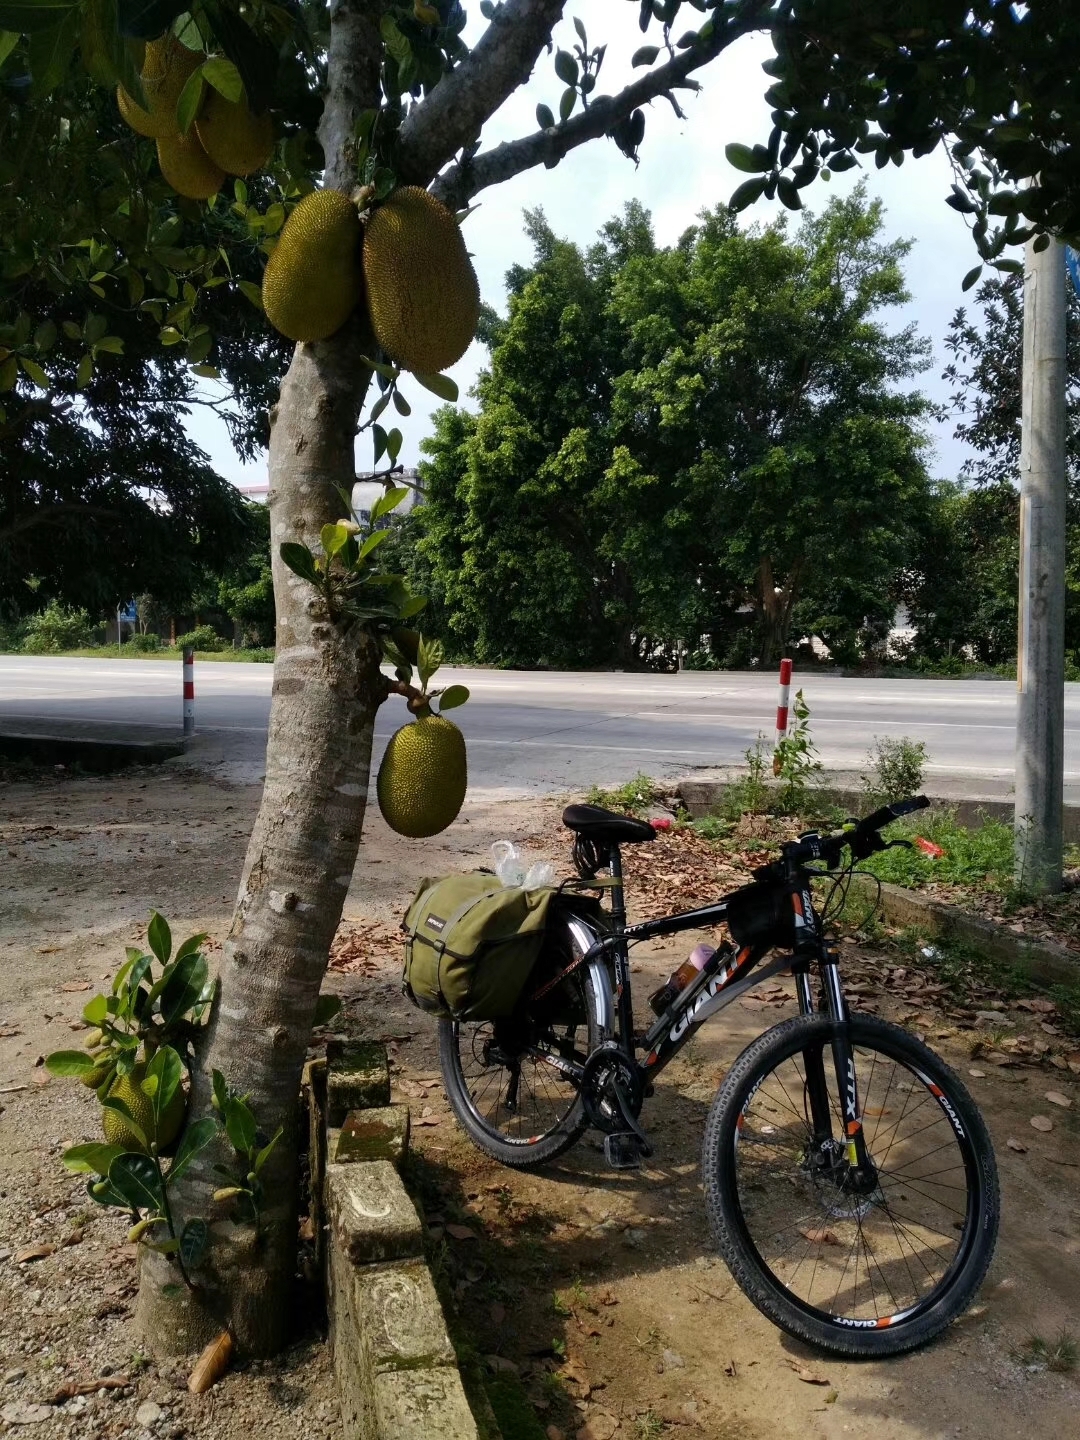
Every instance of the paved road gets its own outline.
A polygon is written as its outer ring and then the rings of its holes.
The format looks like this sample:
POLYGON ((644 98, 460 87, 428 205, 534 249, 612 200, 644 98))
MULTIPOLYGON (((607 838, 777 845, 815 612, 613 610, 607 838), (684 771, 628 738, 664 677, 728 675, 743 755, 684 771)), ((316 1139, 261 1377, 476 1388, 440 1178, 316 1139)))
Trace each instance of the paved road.
MULTIPOLYGON (((642 770, 661 777, 738 762, 759 731, 772 734, 776 684, 773 675, 692 673, 676 676, 447 670, 439 676, 469 684, 474 700, 455 715, 469 739, 471 776, 477 789, 510 795, 620 781, 642 770)), ((831 769, 860 768, 872 737, 908 735, 926 742, 930 774, 949 775, 1004 791, 1011 779, 1016 686, 1009 682, 888 681, 811 676, 804 683, 821 760, 831 769)), ((143 734, 177 730, 180 716, 180 666, 174 661, 111 661, 0 656, 0 728, 11 730, 105 725, 143 734)), ((270 703, 271 666, 207 662, 196 666, 198 743, 192 755, 199 763, 221 765, 235 778, 259 779, 270 703)), ((1080 684, 1066 686, 1066 780, 1080 785, 1080 684)), ((404 702, 394 699, 382 710, 376 733, 377 753, 405 715, 404 702)))

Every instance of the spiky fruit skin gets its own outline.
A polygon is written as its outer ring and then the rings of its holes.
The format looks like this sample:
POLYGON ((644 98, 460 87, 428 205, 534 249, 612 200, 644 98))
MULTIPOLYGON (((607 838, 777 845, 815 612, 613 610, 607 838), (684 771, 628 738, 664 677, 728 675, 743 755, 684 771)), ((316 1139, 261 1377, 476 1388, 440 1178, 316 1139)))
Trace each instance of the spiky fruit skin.
POLYGON ((460 811, 467 789, 467 763, 464 736, 455 724, 441 716, 428 715, 402 727, 390 738, 377 775, 377 796, 384 819, 395 832, 411 838, 424 838, 440 833, 452 823, 460 811))
POLYGON ((81 1083, 88 1088, 96 1089, 102 1084, 112 1068, 112 1060, 98 1061, 91 1070, 80 1076, 81 1083))
POLYGON ((273 124, 269 113, 254 115, 243 98, 233 103, 215 90, 209 89, 195 126, 199 140, 212 162, 229 175, 245 177, 263 169, 272 155, 274 146, 273 124))
POLYGON ((320 190, 305 196, 289 215, 264 274, 262 292, 265 313, 273 325, 288 338, 301 343, 326 339, 342 327, 361 299, 363 286, 360 256, 362 229, 354 203, 336 190, 320 190))
POLYGON ((480 307, 478 282, 457 221, 451 212, 422 188, 409 186, 399 188, 372 214, 365 227, 363 262, 368 307, 374 331, 382 348, 403 368, 424 373, 439 373, 462 357, 476 333, 480 307))
POLYGON ((157 142, 158 161, 163 176, 172 189, 181 195, 194 200, 205 200, 216 194, 225 179, 225 172, 211 160, 193 130, 189 135, 174 134, 157 142))
POLYGON ((117 87, 117 101, 122 117, 134 131, 149 138, 162 139, 173 136, 177 131, 176 104, 187 80, 206 58, 205 53, 190 50, 170 33, 147 43, 141 76, 147 108, 142 108, 122 86, 117 87))
MULTIPOLYGON (((135 1122, 151 1142, 155 1141, 160 1149, 164 1149, 175 1140, 183 1123, 186 1107, 186 1098, 182 1089, 178 1089, 161 1117, 161 1122, 155 1131, 153 1102, 142 1088, 142 1081, 145 1077, 145 1065, 139 1064, 126 1076, 119 1076, 108 1092, 111 1097, 119 1099, 128 1107, 135 1122)), ((109 1143, 122 1146, 128 1150, 143 1150, 144 1146, 128 1125, 125 1117, 115 1110, 102 1109, 102 1127, 105 1138, 109 1143)))

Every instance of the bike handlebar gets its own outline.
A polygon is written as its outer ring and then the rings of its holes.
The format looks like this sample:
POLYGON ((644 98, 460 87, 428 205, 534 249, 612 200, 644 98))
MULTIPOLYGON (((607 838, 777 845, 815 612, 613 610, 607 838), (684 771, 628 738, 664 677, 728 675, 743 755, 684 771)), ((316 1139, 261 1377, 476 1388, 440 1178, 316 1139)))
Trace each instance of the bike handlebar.
POLYGON ((930 802, 925 795, 918 795, 881 807, 868 816, 837 833, 825 837, 812 832, 782 846, 784 862, 798 864, 816 860, 823 861, 830 870, 839 866, 842 850, 847 846, 856 859, 863 859, 886 846, 877 834, 881 829, 906 815, 928 807, 930 802))

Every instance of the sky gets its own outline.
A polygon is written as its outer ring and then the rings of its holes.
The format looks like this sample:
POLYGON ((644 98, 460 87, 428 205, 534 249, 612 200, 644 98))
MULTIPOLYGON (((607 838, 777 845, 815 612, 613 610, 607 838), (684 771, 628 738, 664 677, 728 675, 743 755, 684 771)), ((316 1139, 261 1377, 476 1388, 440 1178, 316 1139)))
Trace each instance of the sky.
MULTIPOLYGON (((657 100, 646 110, 646 132, 638 168, 607 139, 590 142, 568 155, 557 168, 532 170, 477 197, 480 207, 466 221, 464 230, 484 299, 505 314, 505 273, 513 263, 529 263, 533 253, 523 228, 522 211, 540 206, 557 234, 587 246, 602 224, 636 198, 651 212, 658 244, 672 245, 703 209, 725 202, 744 177, 727 163, 723 150, 729 142, 765 143, 772 127, 763 93, 771 82, 759 65, 773 53, 766 37, 746 37, 700 72, 701 93, 679 92, 685 120, 678 119, 666 99, 657 100)), ((886 238, 904 237, 915 242, 905 266, 911 300, 903 310, 892 310, 890 323, 898 328, 912 320, 933 345, 933 365, 916 383, 936 401, 947 403, 950 389, 940 377, 945 364, 944 340, 953 311, 965 301, 960 280, 979 259, 963 218, 943 202, 953 179, 943 152, 895 167, 854 169, 801 192, 807 209, 822 209, 834 194, 845 194, 865 175, 869 194, 884 202, 886 238)), ((644 41, 636 21, 636 7, 610 0, 574 0, 555 35, 556 43, 570 50, 576 41, 571 17, 582 18, 591 44, 609 44, 596 89, 613 94, 633 75, 629 58, 644 41)), ((553 56, 543 55, 529 83, 513 95, 484 131, 484 148, 535 131, 535 105, 542 100, 556 110, 563 87, 554 74, 553 56)), ((265 463, 243 465, 233 450, 223 423, 202 406, 185 423, 220 473, 241 486, 265 482, 265 463)), ((404 433, 401 461, 411 467, 420 457, 419 443, 431 431, 430 413, 442 403, 413 382, 402 387, 414 409, 411 418, 395 422, 404 433)), ((952 435, 953 421, 931 426, 934 451, 928 458, 931 474, 953 478, 968 452, 952 435)), ((476 341, 451 373, 459 385, 462 404, 472 404, 467 393, 487 358, 487 350, 476 341)), ((761 200, 741 214, 741 224, 767 223, 783 212, 779 202, 761 200)), ((357 470, 371 468, 371 441, 366 435, 358 445, 357 470)), ((475 39, 484 23, 473 5, 468 39, 475 39)))

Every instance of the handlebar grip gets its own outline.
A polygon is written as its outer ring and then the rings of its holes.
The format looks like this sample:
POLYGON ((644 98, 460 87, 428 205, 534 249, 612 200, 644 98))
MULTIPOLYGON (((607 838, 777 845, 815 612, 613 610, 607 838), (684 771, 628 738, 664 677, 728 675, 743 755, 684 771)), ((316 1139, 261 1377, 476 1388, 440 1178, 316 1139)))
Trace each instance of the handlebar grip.
POLYGON ((858 827, 865 831, 877 831, 903 816, 928 807, 931 801, 924 795, 918 795, 884 806, 863 819, 858 827))

